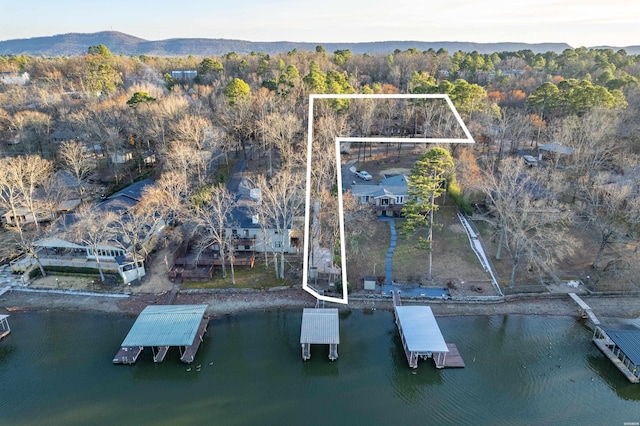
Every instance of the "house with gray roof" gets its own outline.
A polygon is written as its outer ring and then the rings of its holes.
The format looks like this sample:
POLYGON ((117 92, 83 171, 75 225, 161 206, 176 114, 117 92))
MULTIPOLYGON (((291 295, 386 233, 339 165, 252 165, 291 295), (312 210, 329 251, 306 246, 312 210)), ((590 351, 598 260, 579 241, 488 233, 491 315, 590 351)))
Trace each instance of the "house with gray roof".
POLYGON ((378 216, 399 216, 404 204, 407 200, 408 196, 407 176, 403 174, 391 175, 387 176, 377 184, 369 184, 365 183, 352 185, 351 190, 353 196, 363 204, 369 204, 378 216))

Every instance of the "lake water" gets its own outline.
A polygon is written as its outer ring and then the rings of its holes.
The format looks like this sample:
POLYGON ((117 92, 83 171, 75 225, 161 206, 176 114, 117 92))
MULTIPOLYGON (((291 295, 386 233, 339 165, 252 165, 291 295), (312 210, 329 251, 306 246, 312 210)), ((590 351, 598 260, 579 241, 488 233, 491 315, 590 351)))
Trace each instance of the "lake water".
POLYGON ((525 316, 443 317, 437 318, 447 342, 456 343, 467 365, 464 369, 436 370, 432 361, 421 361, 417 370, 408 368, 390 311, 353 311, 341 313, 339 359, 330 363, 326 346, 312 346, 312 359, 302 362, 299 344, 302 310, 276 310, 211 318, 208 334, 192 366, 180 363, 177 349, 172 348, 163 363, 154 364, 148 349, 134 366, 113 365, 111 361, 136 317, 99 313, 62 312, 14 313, 9 318, 12 334, 0 342, 0 425, 216 424, 221 425, 385 425, 390 424, 453 425, 616 425, 640 421, 640 385, 631 385, 590 342, 591 332, 573 318, 525 316))

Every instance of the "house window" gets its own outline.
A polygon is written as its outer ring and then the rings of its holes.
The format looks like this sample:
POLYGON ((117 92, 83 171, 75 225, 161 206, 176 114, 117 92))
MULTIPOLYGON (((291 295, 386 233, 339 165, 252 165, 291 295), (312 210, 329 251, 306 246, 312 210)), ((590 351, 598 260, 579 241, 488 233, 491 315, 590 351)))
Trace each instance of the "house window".
POLYGON ((276 241, 275 244, 275 248, 281 248, 282 246, 282 245, 281 241, 276 241))
POLYGON ((246 229, 244 230, 243 231, 243 237, 245 238, 249 237, 249 231, 250 230, 246 229))
POLYGON ((380 201, 380 205, 385 206, 389 205, 389 199, 387 198, 382 198, 380 201))
POLYGON ((244 248, 246 250, 251 250, 251 246, 249 245, 245 245, 244 248))
POLYGON ((371 196, 366 195, 362 195, 364 196, 361 196, 361 202, 363 203, 367 203, 369 201, 370 197, 371 196))
POLYGON ((238 233, 238 230, 237 229, 233 229, 232 231, 232 235, 236 237, 237 237, 238 233))
POLYGON ((403 204, 404 202, 404 196, 397 196, 396 199, 395 203, 398 204, 403 204))

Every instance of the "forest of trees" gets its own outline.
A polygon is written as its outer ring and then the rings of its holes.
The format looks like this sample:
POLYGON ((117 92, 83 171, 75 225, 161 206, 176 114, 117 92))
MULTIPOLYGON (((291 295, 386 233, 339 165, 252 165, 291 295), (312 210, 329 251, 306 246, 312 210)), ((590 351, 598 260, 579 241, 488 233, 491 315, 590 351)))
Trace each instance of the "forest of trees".
MULTIPOLYGON (((237 158, 261 159, 267 171, 263 179, 254 178, 266 194, 281 182, 304 181, 308 100, 311 93, 357 94, 376 93, 448 94, 478 143, 469 150, 447 145, 456 164, 457 180, 468 201, 486 203, 498 235, 517 267, 521 261, 551 274, 554 261, 572 250, 556 240, 534 243, 535 229, 556 228, 555 236, 586 223, 598 231, 600 251, 592 263, 600 275, 628 269, 633 263, 626 249, 638 243, 636 226, 640 218, 637 159, 640 148, 640 56, 627 55, 624 50, 578 48, 540 54, 527 51, 492 53, 402 50, 383 55, 353 55, 348 49, 329 53, 320 45, 312 52, 294 50, 280 55, 230 53, 217 57, 135 57, 115 56, 103 45, 90 47, 86 55, 69 57, 0 56, 0 72, 29 72, 29 84, 0 84, 0 209, 6 211, 25 206, 34 216, 52 203, 55 191, 49 190, 55 172, 66 170, 75 178, 77 197, 83 200, 98 187, 114 190, 142 175, 150 175, 158 182, 145 203, 166 217, 202 225, 202 207, 218 194, 216 188, 225 178, 225 166, 237 158), (508 158, 554 140, 575 150, 571 160, 556 158, 553 167, 527 172, 508 158), (518 194, 505 195, 509 188, 520 188, 524 173, 531 184, 546 188, 531 199, 518 194), (171 72, 197 69, 197 77, 192 82, 171 78, 171 72), (536 213, 542 206, 564 212, 552 221, 536 213), (17 165, 37 161, 39 174, 29 174, 17 165), (127 154, 132 161, 111 163, 108 159, 127 154), (45 196, 34 197, 34 186, 44 190, 45 196), (538 219, 523 223, 524 212, 538 219)), ((416 104, 383 105, 337 99, 317 104, 314 137, 329 144, 339 135, 369 136, 373 134, 436 137, 437 132, 451 130, 442 114, 416 104)), ((330 198, 335 171, 330 162, 314 171, 314 198, 330 198)), ((24 253, 34 237, 25 237, 18 226, 19 248, 24 253)))

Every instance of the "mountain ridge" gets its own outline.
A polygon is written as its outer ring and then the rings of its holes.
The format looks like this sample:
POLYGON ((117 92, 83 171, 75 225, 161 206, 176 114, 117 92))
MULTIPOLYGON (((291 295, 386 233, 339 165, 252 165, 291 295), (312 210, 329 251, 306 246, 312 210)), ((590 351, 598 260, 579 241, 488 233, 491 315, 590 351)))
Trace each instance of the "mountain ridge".
MULTIPOLYGON (((355 54, 369 54, 392 53, 395 49, 405 50, 412 48, 423 50, 444 48, 451 53, 459 50, 465 52, 477 51, 482 54, 506 51, 531 50, 535 53, 544 53, 550 51, 558 53, 573 47, 566 43, 528 43, 512 42, 484 43, 449 41, 424 41, 406 40, 363 42, 303 42, 283 41, 255 42, 246 40, 215 38, 174 38, 159 40, 148 40, 117 31, 103 31, 92 33, 69 33, 47 36, 0 41, 0 55, 59 56, 72 56, 86 54, 89 46, 104 44, 116 55, 143 56, 220 56, 232 51, 241 54, 256 52, 269 54, 286 53, 294 49, 310 51, 315 51, 316 46, 321 45, 329 52, 349 49, 355 54)), ((640 54, 640 46, 614 47, 592 47, 595 48, 610 48, 614 50, 625 49, 628 54, 640 54)))

